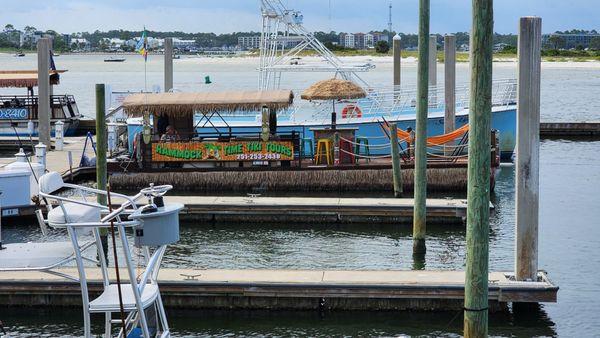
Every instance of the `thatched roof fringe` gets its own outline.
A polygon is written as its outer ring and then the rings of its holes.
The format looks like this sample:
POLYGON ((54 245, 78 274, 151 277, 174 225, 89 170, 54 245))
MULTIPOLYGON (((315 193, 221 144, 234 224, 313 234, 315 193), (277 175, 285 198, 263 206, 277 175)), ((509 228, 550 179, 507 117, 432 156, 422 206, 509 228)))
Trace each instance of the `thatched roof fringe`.
MULTIPOLYGON (((15 87, 34 87, 38 85, 38 76, 37 72, 33 71, 25 71, 21 70, 13 71, 0 71, 0 88, 15 87)), ((59 84, 60 76, 59 78, 59 74, 65 71, 50 71, 49 74, 50 80, 50 84, 54 85, 59 84)))
POLYGON ((133 116, 139 116, 145 112, 155 115, 163 113, 172 116, 183 116, 190 115, 196 112, 207 114, 218 111, 259 111, 264 105, 274 110, 280 110, 289 107, 293 101, 293 93, 288 90, 278 90, 274 91, 258 91, 224 92, 184 93, 133 94, 127 97, 123 103, 123 107, 126 113, 133 116))

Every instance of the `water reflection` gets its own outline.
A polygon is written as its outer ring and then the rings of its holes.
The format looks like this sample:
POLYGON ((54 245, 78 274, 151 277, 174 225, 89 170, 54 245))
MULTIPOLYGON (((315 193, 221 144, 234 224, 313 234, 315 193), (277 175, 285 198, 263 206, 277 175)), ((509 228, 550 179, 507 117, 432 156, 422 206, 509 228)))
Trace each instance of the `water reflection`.
MULTIPOLYGON (((462 334, 463 324, 462 311, 432 313, 424 312, 335 312, 303 311, 189 311, 177 310, 168 313, 173 336, 180 337, 230 337, 234 336, 267 337, 289 337, 374 336, 402 336, 458 337, 462 334)), ((0 318, 4 323, 7 333, 24 337, 76 335, 81 334, 81 313, 74 309, 63 309, 56 311, 17 308, 9 310, 3 307, 0 311, 0 318)), ((513 312, 490 314, 490 336, 505 337, 557 336, 553 322, 549 319, 541 307, 537 310, 517 315, 513 312)), ((101 316, 92 316, 93 332, 102 332, 103 324, 101 316)))

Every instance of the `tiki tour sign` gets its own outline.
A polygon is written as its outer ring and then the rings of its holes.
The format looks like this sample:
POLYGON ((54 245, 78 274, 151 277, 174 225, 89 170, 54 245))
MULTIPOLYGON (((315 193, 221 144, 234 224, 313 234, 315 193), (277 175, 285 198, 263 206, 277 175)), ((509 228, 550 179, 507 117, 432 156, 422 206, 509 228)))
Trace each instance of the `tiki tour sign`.
POLYGON ((293 160, 294 155, 292 142, 286 141, 270 141, 266 142, 258 141, 234 141, 232 142, 161 142, 152 144, 152 161, 159 162, 186 162, 209 161, 280 161, 293 160))

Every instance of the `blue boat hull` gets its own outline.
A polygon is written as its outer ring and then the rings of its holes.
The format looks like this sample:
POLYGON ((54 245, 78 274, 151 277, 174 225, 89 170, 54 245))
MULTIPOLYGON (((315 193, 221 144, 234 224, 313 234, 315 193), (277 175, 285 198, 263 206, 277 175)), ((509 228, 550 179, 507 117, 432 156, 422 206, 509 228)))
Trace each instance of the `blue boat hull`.
MULTIPOLYGON (((499 131, 500 137, 501 160, 511 162, 516 140, 516 107, 508 107, 502 110, 497 110, 492 113, 492 128, 499 131)), ((377 147, 378 144, 384 144, 389 142, 381 127, 379 122, 374 121, 362 122, 350 122, 341 118, 338 122, 339 127, 350 127, 357 128, 356 135, 369 138, 370 146, 376 145, 371 148, 370 155, 377 155, 389 154, 389 148, 377 147)), ((302 138, 314 140, 314 134, 310 129, 328 127, 330 125, 318 124, 293 124, 281 121, 276 130, 281 133, 288 133, 295 132, 300 134, 302 138)), ((229 127, 221 126, 215 127, 222 133, 226 134, 230 132, 234 134, 260 133, 261 128, 256 121, 244 123, 237 121, 227 121, 232 122, 229 127)), ((444 125, 443 116, 429 117, 427 129, 429 137, 444 134, 444 125)), ((396 122, 399 128, 405 130, 410 127, 415 129, 415 120, 407 118, 401 119, 391 119, 387 122, 396 122)), ((456 127, 458 128, 468 123, 468 114, 458 114, 456 118, 456 127)), ((129 124, 129 139, 133 139, 134 134, 142 130, 141 125, 137 124, 129 124)), ((211 126, 197 128, 197 133, 215 133, 215 129, 211 126)), ((310 156, 310 150, 305 148, 303 156, 310 156)))

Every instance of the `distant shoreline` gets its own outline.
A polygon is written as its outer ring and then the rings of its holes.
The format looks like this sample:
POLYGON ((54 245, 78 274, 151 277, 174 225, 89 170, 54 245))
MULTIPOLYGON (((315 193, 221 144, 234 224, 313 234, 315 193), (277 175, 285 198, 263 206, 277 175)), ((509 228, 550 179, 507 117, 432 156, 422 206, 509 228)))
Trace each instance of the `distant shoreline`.
MULTIPOLYGON (((333 52, 337 56, 346 59, 357 60, 380 59, 391 58, 392 54, 381 54, 368 51, 357 50, 350 52, 333 52)), ((588 63, 600 62, 600 57, 586 56, 543 56, 541 61, 552 63, 565 63, 569 62, 588 63)), ((179 54, 182 59, 204 58, 211 59, 251 59, 258 58, 258 54, 253 52, 230 55, 185 54, 179 54)), ((79 56, 112 56, 121 55, 125 56, 140 55, 136 52, 84 52, 80 53, 66 52, 67 53, 56 53, 60 55, 79 56)), ((494 62, 517 62, 517 54, 513 53, 498 53, 494 55, 494 62)), ((417 61, 417 51, 402 51, 402 61, 417 61)), ((457 52, 457 63, 468 63, 469 52, 457 52)), ((0 48, 0 54, 13 55, 17 52, 13 49, 0 48)), ((315 53, 308 51, 301 54, 301 57, 309 59, 318 57, 315 53)), ((438 51, 438 62, 443 63, 443 51, 438 51)), ((27 55, 35 54, 36 51, 26 50, 23 53, 27 55)), ((152 56, 162 56, 162 53, 148 53, 152 56)))

